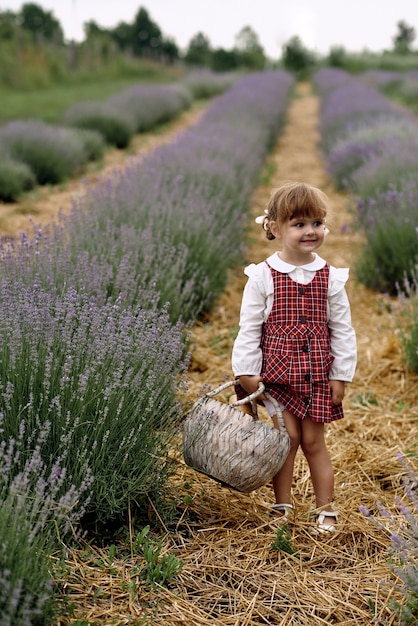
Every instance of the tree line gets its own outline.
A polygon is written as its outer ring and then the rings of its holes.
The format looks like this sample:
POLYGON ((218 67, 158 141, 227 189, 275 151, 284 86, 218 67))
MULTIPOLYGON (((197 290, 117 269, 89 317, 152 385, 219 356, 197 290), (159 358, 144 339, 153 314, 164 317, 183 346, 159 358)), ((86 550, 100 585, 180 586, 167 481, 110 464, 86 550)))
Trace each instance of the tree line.
MULTIPOLYGON (((255 71, 280 64, 284 68, 297 73, 310 70, 318 65, 318 54, 306 47, 298 35, 291 37, 282 47, 277 59, 269 59, 266 54, 257 34, 250 25, 246 25, 236 34, 234 46, 230 49, 212 47, 210 40, 204 32, 197 32, 190 40, 185 50, 180 50, 174 39, 165 35, 161 28, 152 18, 144 7, 139 8, 132 22, 120 21, 114 28, 105 28, 92 20, 84 24, 84 42, 65 41, 63 27, 53 13, 34 3, 25 3, 18 12, 0 10, 0 45, 5 42, 12 43, 18 52, 24 38, 36 45, 51 45, 56 48, 67 49, 69 62, 75 69, 80 63, 80 51, 88 52, 87 56, 101 56, 105 61, 113 54, 117 53, 134 58, 142 58, 173 65, 180 62, 193 67, 206 67, 216 72, 233 71, 239 69, 255 71)), ((414 27, 407 24, 405 20, 400 20, 397 24, 397 31, 392 39, 393 45, 392 52, 398 55, 410 55, 416 34, 414 27)), ((330 49, 328 56, 321 60, 328 65, 346 68, 348 54, 342 45, 330 49)))
MULTIPOLYGON (((94 44, 97 49, 99 45, 105 54, 115 47, 118 51, 136 57, 151 59, 160 62, 173 64, 180 61, 195 66, 206 66, 215 71, 227 71, 244 67, 253 70, 263 69, 267 61, 266 55, 257 35, 251 26, 244 26, 236 36, 234 47, 229 50, 222 48, 213 48, 208 37, 200 31, 189 41, 186 51, 181 51, 174 39, 165 35, 160 27, 151 17, 145 8, 139 7, 132 23, 121 21, 113 28, 105 28, 92 20, 84 24, 85 41, 79 44, 94 44)), ((75 46, 75 42, 65 42, 63 27, 53 13, 34 3, 25 3, 18 12, 0 10, 0 42, 15 40, 23 36, 29 36, 34 42, 53 44, 57 46, 75 46)))

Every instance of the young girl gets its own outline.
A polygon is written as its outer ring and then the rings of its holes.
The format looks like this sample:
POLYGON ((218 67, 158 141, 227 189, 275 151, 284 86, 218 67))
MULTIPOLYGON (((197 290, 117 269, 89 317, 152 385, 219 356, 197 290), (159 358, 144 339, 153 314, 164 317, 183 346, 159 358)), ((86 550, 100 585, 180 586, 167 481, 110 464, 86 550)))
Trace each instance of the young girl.
MULTIPOLYGON (((335 269, 314 252, 322 245, 326 232, 325 221, 328 209, 328 199, 322 191, 308 184, 295 182, 285 184, 274 191, 263 215, 255 220, 263 225, 268 240, 278 239, 281 249, 261 263, 247 267, 244 272, 249 278, 244 290, 240 318, 240 329, 234 344, 232 356, 232 369, 239 382, 236 386, 238 400, 257 390, 259 382, 263 380, 266 390, 279 403, 292 444, 289 455, 280 471, 272 478, 276 504, 272 505, 273 511, 287 519, 293 510, 291 492, 295 455, 300 446, 307 460, 316 499, 317 527, 321 532, 334 530, 338 514, 333 505, 334 473, 324 437, 324 424, 343 418, 342 402, 346 383, 352 381, 356 365, 356 336, 351 324, 350 307, 344 285, 348 278, 348 269, 335 269)), ((276 427, 277 421, 273 404, 260 396, 276 427)))

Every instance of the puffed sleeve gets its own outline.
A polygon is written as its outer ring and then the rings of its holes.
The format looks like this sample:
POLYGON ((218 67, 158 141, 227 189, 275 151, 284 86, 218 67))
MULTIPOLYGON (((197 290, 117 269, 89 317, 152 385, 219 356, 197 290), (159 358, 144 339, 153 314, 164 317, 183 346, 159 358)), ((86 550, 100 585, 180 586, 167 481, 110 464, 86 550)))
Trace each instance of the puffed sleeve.
POLYGON ((334 361, 329 376, 330 379, 339 380, 347 382, 351 382, 354 376, 357 360, 357 347, 355 330, 352 326, 351 317, 351 311, 349 302, 345 287, 349 274, 348 268, 331 268, 330 277, 330 283, 328 295, 328 326, 330 331, 331 347, 331 353, 334 357, 334 361))
POLYGON ((246 375, 259 375, 262 368, 262 354, 260 345, 263 323, 265 319, 266 305, 268 292, 270 288, 265 282, 263 275, 263 264, 253 264, 245 268, 245 274, 249 277, 244 289, 240 314, 239 331, 232 350, 232 369, 235 376, 246 375))

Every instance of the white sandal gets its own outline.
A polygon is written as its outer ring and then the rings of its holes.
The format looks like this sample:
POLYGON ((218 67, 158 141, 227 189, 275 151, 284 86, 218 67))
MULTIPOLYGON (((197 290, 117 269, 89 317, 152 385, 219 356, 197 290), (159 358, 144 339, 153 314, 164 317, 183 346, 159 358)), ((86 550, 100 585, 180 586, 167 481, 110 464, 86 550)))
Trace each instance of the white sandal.
POLYGON ((281 513, 280 518, 280 519, 284 520, 288 520, 291 515, 293 514, 294 508, 292 504, 286 503, 275 503, 277 504, 270 505, 270 508, 273 513, 281 513))
POLYGON ((332 532, 336 532, 336 528, 335 524, 324 524, 326 518, 329 517, 333 518, 336 523, 338 516, 338 512, 334 511, 320 510, 318 513, 316 528, 316 531, 320 533, 332 532))

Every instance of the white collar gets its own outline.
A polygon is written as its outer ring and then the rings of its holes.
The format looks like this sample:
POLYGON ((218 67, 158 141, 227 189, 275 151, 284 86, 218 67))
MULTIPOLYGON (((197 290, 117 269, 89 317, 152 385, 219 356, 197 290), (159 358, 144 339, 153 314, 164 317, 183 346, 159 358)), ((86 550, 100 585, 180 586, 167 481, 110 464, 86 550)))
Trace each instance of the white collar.
POLYGON ((277 252, 267 258, 268 264, 274 269, 283 273, 288 273, 292 272, 296 268, 301 268, 310 271, 317 271, 321 269, 326 265, 326 261, 320 257, 315 253, 313 253, 315 257, 313 261, 307 264, 300 266, 296 266, 281 260, 277 252))

